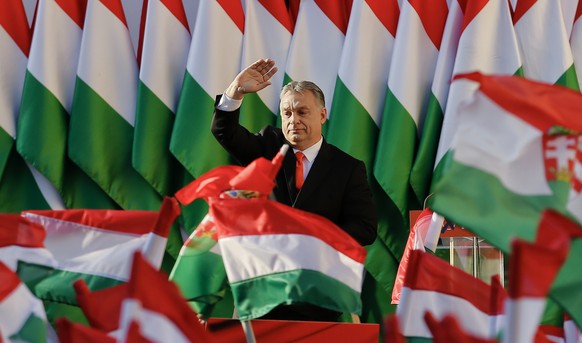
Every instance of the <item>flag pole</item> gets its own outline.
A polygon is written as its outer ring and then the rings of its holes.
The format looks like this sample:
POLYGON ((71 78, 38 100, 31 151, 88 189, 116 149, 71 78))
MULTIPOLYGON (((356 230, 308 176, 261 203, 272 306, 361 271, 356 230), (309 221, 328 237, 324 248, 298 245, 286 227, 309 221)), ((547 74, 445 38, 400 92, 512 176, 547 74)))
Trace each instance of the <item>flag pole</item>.
POLYGON ((249 343, 256 343, 256 341, 252 327, 250 320, 244 320, 246 321, 241 321, 241 324, 246 338, 246 342, 249 343))

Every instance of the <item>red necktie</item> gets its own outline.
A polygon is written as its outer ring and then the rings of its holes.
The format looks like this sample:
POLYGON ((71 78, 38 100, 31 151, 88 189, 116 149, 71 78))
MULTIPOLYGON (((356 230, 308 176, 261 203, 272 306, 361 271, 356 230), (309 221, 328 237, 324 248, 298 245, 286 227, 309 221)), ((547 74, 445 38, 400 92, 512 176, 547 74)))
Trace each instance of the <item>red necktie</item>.
POLYGON ((295 178, 296 176, 295 184, 297 189, 300 190, 303 185, 304 181, 303 162, 304 154, 299 151, 295 153, 296 159, 296 171, 295 178))

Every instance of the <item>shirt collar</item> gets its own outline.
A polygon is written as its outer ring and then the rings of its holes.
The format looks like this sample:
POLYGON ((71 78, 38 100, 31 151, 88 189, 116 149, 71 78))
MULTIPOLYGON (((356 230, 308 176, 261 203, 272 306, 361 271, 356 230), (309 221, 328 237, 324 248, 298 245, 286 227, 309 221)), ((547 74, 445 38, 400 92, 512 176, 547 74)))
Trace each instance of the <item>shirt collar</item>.
MULTIPOLYGON (((322 146, 323 140, 323 136, 322 136, 319 141, 308 148, 302 151, 305 157, 309 162, 313 162, 322 146)), ((293 149, 293 153, 295 153, 301 150, 295 149, 293 149)))

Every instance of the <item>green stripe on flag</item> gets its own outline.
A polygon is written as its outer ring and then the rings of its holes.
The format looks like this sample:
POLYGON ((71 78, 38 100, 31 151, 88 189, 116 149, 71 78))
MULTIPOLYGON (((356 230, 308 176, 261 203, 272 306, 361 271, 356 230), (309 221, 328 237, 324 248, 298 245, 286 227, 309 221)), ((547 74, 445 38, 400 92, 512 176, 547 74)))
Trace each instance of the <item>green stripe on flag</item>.
POLYGON ((125 209, 158 210, 161 202, 160 196, 131 165, 133 134, 133 127, 122 118, 112 107, 81 79, 77 77, 72 113, 69 137, 69 156, 99 184, 111 197, 125 209))
POLYGON ((379 134, 376 158, 374 165, 374 174, 378 182, 400 210, 404 223, 408 224, 409 210, 421 208, 409 184, 409 177, 418 144, 416 124, 406 109, 389 88, 383 113, 382 129, 379 134))
POLYGON ((73 283, 79 279, 83 279, 91 290, 95 291, 115 286, 125 282, 107 277, 55 269, 41 265, 19 261, 18 266, 17 273, 22 281, 31 291, 39 299, 72 305, 77 305, 76 294, 73 287, 73 283))
POLYGON ((12 146, 14 145, 14 141, 12 137, 7 133, 6 133, 2 127, 0 127, 0 178, 2 177, 4 170, 12 150, 12 146))
POLYGON ((56 97, 43 86, 31 73, 27 71, 19 116, 17 148, 21 155, 43 174, 59 191, 65 203, 68 208, 101 208, 106 209, 119 207, 94 181, 66 157, 67 133, 69 115, 56 97))
POLYGON ((62 192, 64 162, 66 147, 67 127, 68 123, 65 119, 66 111, 57 98, 42 85, 31 73, 27 70, 19 115, 17 149, 28 161, 40 161, 32 164, 55 185, 62 192))
POLYGON ((169 150, 172 129, 174 124, 174 113, 141 81, 138 90, 136 125, 133 146, 132 162, 136 169, 156 190, 161 196, 174 194, 182 186, 180 178, 178 173, 183 172, 169 150))
POLYGON ((245 127, 251 132, 259 132, 264 127, 268 125, 276 125, 276 114, 270 111, 270 110, 264 103, 257 93, 251 93, 245 95, 241 109, 240 116, 240 124, 245 127))
POLYGON ((364 161, 369 175, 371 174, 375 152, 375 148, 379 130, 367 111, 346 86, 342 80, 338 77, 336 81, 336 86, 334 94, 334 110, 330 117, 327 134, 327 140, 356 158, 364 161), (355 133, 363 133, 355 138, 355 133), (348 137, 353 139, 346 139, 348 137))
POLYGON ((313 270, 294 270, 254 278, 230 284, 240 318, 244 320, 260 317, 270 311, 278 304, 288 304, 297 301, 304 302, 341 312, 361 314, 360 294, 344 284, 333 278, 313 270))
POLYGON ((560 85, 578 91, 580 90, 580 88, 577 77, 577 72, 576 72, 574 64, 573 64, 564 72, 556 82, 557 85, 560 85))
POLYGON ((27 342, 32 343, 39 342, 37 343, 46 342, 47 324, 44 320, 38 317, 31 313, 31 314, 23 325, 18 332, 9 337, 13 342, 27 342))
POLYGON ((438 195, 431 199, 431 207, 435 212, 444 214, 450 220, 461 225, 474 222, 477 217, 481 227, 496 228, 489 230, 483 235, 483 229, 477 232, 490 243, 504 251, 509 252, 512 239, 517 236, 527 240, 533 241, 541 213, 549 206, 562 213, 566 213, 564 201, 568 199, 569 186, 567 182, 554 181, 548 182, 554 194, 547 196, 525 196, 510 192, 496 177, 481 170, 458 163, 453 162, 442 178, 435 186, 435 191, 438 195), (475 199, 482 199, 481 203, 475 203, 475 199))
POLYGON ((175 123, 170 144, 170 149, 173 154, 194 177, 197 177, 216 167, 223 165, 227 165, 231 163, 229 155, 213 136, 210 129, 214 110, 214 98, 206 93, 197 81, 188 73, 186 73, 182 93, 186 95, 181 96, 179 101, 175 123))
POLYGON ((13 146, 0 181, 0 212, 11 213, 18 213, 24 210, 33 209, 50 209, 49 205, 44 198, 30 170, 27 166, 23 159, 17 152, 13 146))
POLYGON ((570 250, 566 261, 562 267, 553 283, 550 292, 550 297, 553 299, 566 310, 579 327, 582 327, 582 298, 580 295, 580 290, 582 287, 582 278, 579 271, 582 264, 582 239, 575 239, 571 241, 570 250))
POLYGON ((431 92, 427 107, 425 119, 422 130, 422 133, 415 159, 411 170, 410 183, 419 203, 423 204, 430 193, 430 188, 438 146, 444 114, 443 115, 442 108, 435 95, 431 92))

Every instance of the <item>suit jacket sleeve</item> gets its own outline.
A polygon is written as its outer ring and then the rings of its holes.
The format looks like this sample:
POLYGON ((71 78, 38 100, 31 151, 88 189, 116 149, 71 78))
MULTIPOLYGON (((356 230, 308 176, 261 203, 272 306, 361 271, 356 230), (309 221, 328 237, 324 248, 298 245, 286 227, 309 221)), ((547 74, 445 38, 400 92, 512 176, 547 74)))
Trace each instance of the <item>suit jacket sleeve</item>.
POLYGON ((376 206, 368 183, 365 165, 363 162, 358 160, 355 167, 350 175, 343 202, 342 216, 339 226, 353 237, 362 245, 369 245, 373 243, 377 235, 377 215, 376 206))

